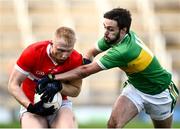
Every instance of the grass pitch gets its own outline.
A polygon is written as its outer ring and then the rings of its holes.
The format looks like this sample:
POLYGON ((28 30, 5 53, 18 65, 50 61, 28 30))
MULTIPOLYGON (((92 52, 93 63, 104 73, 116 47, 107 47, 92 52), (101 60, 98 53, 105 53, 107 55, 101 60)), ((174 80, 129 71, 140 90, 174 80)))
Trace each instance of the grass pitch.
MULTIPOLYGON (((95 121, 97 122, 90 121, 92 122, 84 123, 79 123, 79 128, 107 128, 106 123, 106 121, 95 121)), ((136 120, 134 120, 132 121, 125 126, 125 128, 153 128, 153 126, 151 122, 147 123, 149 122, 144 122, 136 120)), ((0 124, 0 128, 20 128, 20 125, 18 121, 13 122, 8 124, 0 124)), ((180 123, 173 123, 173 128, 180 128, 180 123)))

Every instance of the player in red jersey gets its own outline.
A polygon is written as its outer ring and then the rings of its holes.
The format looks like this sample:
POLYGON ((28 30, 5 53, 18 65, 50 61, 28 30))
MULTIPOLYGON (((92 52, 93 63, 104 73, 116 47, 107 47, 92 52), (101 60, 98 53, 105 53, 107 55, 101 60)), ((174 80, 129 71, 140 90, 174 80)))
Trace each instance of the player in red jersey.
POLYGON ((63 99, 61 108, 58 112, 54 114, 54 107, 47 108, 43 108, 41 103, 34 104, 34 97, 35 91, 37 84, 34 80, 38 80, 49 73, 53 74, 60 73, 70 70, 79 66, 83 64, 83 59, 81 54, 74 50, 74 45, 76 40, 75 36, 75 32, 71 29, 67 27, 59 27, 56 31, 52 41, 43 41, 35 43, 29 46, 23 51, 16 64, 11 74, 9 81, 8 87, 9 91, 12 95, 21 105, 20 115, 21 121, 21 128, 30 128, 34 127, 39 128, 45 128, 49 127, 56 128, 75 128, 76 124, 73 112, 72 111, 72 101, 68 100, 67 96, 76 97, 80 92, 82 80, 77 80, 73 82, 62 83, 59 89, 63 99))

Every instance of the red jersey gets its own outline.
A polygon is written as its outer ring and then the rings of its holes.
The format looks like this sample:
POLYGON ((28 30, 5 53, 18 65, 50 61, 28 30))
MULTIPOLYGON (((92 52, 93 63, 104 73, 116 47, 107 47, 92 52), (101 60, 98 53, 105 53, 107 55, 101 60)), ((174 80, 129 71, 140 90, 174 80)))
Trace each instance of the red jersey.
MULTIPOLYGON (((50 73, 53 74, 65 72, 75 68, 83 64, 83 62, 82 55, 78 53, 78 52, 74 50, 63 64, 59 65, 54 62, 50 56, 50 53, 51 41, 40 41, 42 42, 38 42, 31 45, 25 49, 17 61, 17 63, 15 68, 19 71, 25 74, 29 77, 24 80, 22 84, 22 88, 25 94, 29 99, 32 103, 34 100, 35 89, 37 85, 31 78, 39 79, 46 75, 50 73)), ((67 96, 62 96, 63 99, 67 99, 67 96)))

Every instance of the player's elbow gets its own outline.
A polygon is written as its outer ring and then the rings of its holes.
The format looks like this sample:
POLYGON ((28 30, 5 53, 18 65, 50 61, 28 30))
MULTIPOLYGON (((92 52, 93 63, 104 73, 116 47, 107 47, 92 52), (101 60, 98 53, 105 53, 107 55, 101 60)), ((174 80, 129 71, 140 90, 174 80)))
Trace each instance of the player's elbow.
POLYGON ((12 95, 16 94, 17 92, 18 94, 20 84, 13 80, 9 80, 8 84, 8 88, 7 88, 9 93, 12 95))
POLYGON ((84 78, 90 75, 88 71, 88 65, 83 65, 85 66, 81 66, 79 72, 79 74, 80 78, 84 78))
POLYGON ((74 92, 71 97, 76 97, 80 94, 81 90, 80 88, 76 88, 74 91, 74 92))
POLYGON ((8 83, 8 91, 10 94, 12 90, 11 89, 11 85, 12 84, 8 83))
POLYGON ((75 93, 70 97, 77 97, 78 96, 80 92, 78 94, 77 92, 75 93))
POLYGON ((62 94, 70 97, 77 97, 80 93, 81 92, 82 80, 80 79, 81 80, 68 81, 61 83, 63 84, 63 88, 61 92, 62 94))
POLYGON ((14 92, 16 88, 15 87, 11 81, 9 81, 8 86, 8 91, 11 95, 13 92, 13 90, 14 92))

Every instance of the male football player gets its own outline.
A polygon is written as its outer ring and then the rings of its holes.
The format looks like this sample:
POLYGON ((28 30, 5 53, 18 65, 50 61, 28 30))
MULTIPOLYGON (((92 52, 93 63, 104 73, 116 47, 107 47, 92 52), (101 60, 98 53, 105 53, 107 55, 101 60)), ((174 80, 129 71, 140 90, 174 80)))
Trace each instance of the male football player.
POLYGON ((46 98, 46 94, 51 95, 51 99, 45 101, 51 101, 54 94, 58 92, 62 94, 63 101, 60 109, 58 112, 54 112, 55 110, 53 106, 49 108, 43 108, 43 101, 37 102, 39 103, 34 103, 34 98, 35 90, 38 91, 39 87, 37 87, 40 81, 33 81, 40 79, 46 75, 50 74, 62 73, 77 67, 83 64, 83 59, 81 54, 74 50, 74 46, 76 41, 75 32, 71 28, 65 27, 59 27, 56 31, 52 40, 42 41, 29 45, 22 53, 17 62, 11 74, 8 87, 9 91, 14 97, 22 106, 20 111, 21 127, 24 128, 33 128, 31 127, 40 128, 46 128, 50 127, 55 128, 76 128, 76 123, 74 115, 72 111, 72 101, 68 100, 67 96, 76 97, 80 93, 82 81, 81 79, 73 81, 74 82, 68 81, 65 85, 59 81, 55 81, 51 82, 46 85, 42 85, 42 81, 40 85, 39 85, 41 89, 46 87, 45 93, 43 94, 46 98))
MULTIPOLYGON (((54 79, 64 81, 66 80, 81 79, 100 71, 117 67, 123 70, 127 74, 128 79, 125 83, 123 90, 120 96, 119 96, 114 104, 110 118, 108 122, 108 128, 122 128, 132 119, 143 110, 148 114, 149 114, 153 122, 155 128, 171 128, 172 124, 172 118, 175 104, 179 93, 175 85, 172 80, 171 74, 164 69, 160 64, 156 57, 146 46, 133 31, 130 31, 131 19, 131 15, 129 11, 125 9, 121 8, 114 8, 104 14, 104 20, 103 24, 105 29, 104 36, 97 42, 96 46, 89 50, 85 58, 91 59, 100 53, 107 50, 107 53, 99 59, 87 65, 81 66, 67 72, 60 74, 55 75, 54 79)), ((46 79, 46 81, 51 79, 46 79)))

